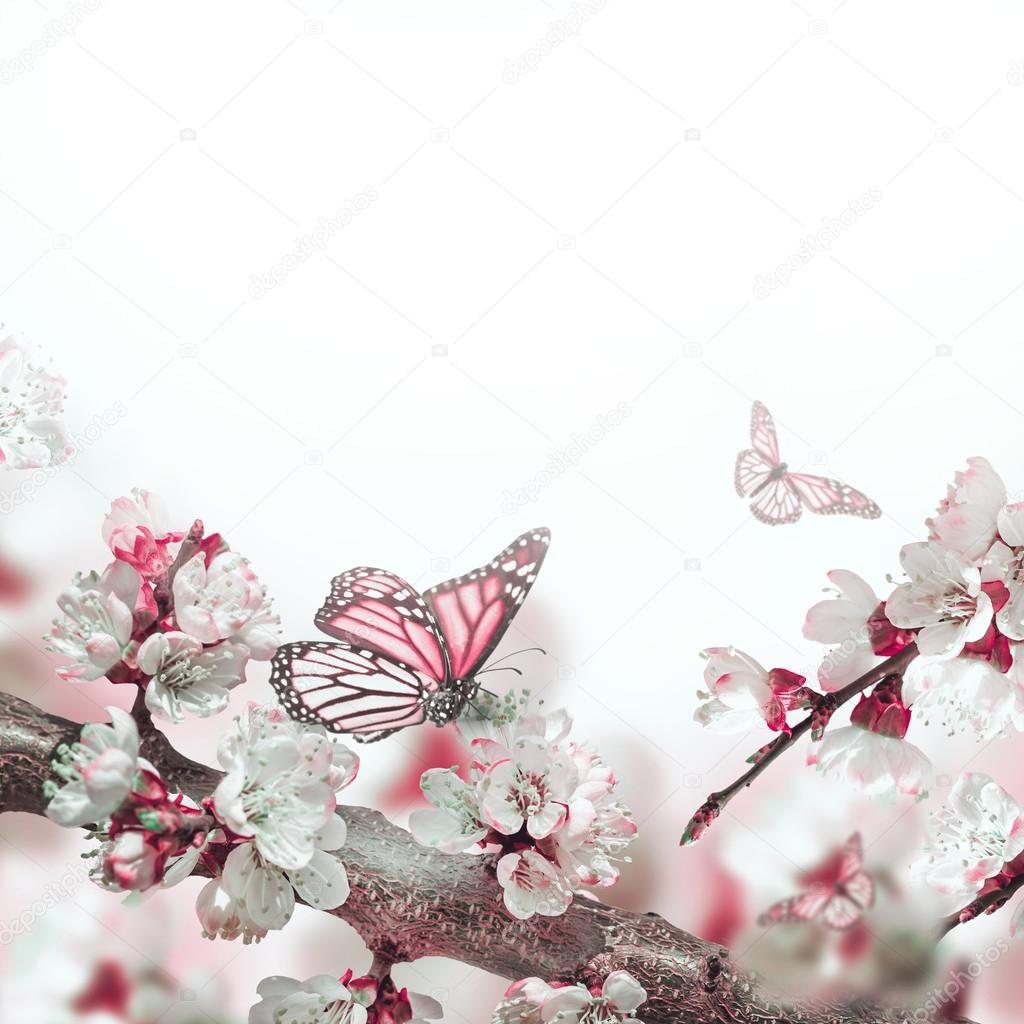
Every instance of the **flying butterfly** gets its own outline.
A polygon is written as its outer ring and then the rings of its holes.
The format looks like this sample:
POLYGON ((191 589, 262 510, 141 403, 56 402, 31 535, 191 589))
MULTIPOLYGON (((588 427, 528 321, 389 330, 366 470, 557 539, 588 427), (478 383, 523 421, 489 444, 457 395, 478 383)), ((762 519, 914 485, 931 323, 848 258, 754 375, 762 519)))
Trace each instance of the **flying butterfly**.
POLYGON ((382 569, 358 566, 334 578, 330 593, 314 618, 315 625, 333 640, 289 643, 279 647, 273 660, 271 682, 287 712, 296 720, 322 725, 335 732, 351 733, 357 741, 372 742, 428 720, 441 727, 457 719, 481 687, 476 678, 503 636, 534 583, 549 547, 550 530, 541 527, 524 533, 486 565, 430 588, 423 596, 399 576, 382 569))
POLYGON ((840 850, 819 867, 802 875, 800 881, 805 890, 801 894, 776 903, 759 916, 758 922, 761 926, 786 921, 808 921, 819 920, 825 927, 839 931, 850 929, 861 920, 864 911, 874 905, 875 885, 871 875, 864 869, 861 837, 859 833, 853 833, 840 850))
POLYGON ((780 458, 777 435, 771 414, 761 402, 755 401, 752 408, 751 425, 751 448, 741 451, 737 457, 735 468, 735 487, 739 496, 752 498, 750 509, 756 519, 770 525, 795 523, 801 517, 803 505, 813 513, 823 515, 846 514, 868 519, 878 519, 882 513, 880 507, 863 493, 839 481, 815 475, 792 472, 780 458))

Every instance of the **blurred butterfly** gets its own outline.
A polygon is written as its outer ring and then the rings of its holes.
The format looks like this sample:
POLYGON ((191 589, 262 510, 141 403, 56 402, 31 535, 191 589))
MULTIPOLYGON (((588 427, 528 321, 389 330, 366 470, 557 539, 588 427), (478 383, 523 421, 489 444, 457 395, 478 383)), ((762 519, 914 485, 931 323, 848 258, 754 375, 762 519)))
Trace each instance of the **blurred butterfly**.
POLYGON ((864 911, 874 905, 875 885, 870 874, 864 870, 861 835, 854 832, 840 850, 819 867, 802 875, 799 880, 804 889, 803 893, 774 904, 757 919, 760 926, 786 921, 819 921, 827 928, 842 931, 847 930, 861 920, 864 911))
POLYGON ((839 481, 809 474, 790 472, 786 463, 780 461, 777 435, 771 415, 762 403, 755 401, 752 408, 751 427, 751 448, 739 452, 735 467, 735 488, 740 497, 752 497, 751 512, 761 522, 773 525, 794 523, 801 517, 803 505, 816 515, 847 514, 869 519, 880 518, 881 509, 863 493, 839 481))
POLYGON ((549 546, 550 531, 541 527, 524 533, 486 565, 435 586, 421 596, 408 582, 385 570, 367 567, 354 568, 333 579, 330 593, 313 620, 319 629, 335 640, 300 642, 280 645, 273 659, 271 682, 288 714, 296 720, 322 725, 335 732, 352 733, 357 741, 373 742, 426 720, 441 727, 457 719, 481 687, 476 677, 498 644, 535 581, 549 546))

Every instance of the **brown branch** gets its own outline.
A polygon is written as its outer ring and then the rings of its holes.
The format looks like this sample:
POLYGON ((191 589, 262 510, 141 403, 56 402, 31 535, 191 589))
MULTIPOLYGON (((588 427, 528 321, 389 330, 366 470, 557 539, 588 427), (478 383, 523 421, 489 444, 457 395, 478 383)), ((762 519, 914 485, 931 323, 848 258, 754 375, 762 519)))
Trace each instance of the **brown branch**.
MULTIPOLYGON (((753 782, 764 770, 806 733, 810 731, 816 720, 816 708, 792 728, 791 733, 781 733, 763 750, 753 766, 723 790, 711 793, 688 825, 680 841, 680 845, 696 840, 734 797, 753 782)), ((830 715, 862 691, 891 675, 901 675, 918 653, 916 643, 911 644, 842 688, 823 697, 828 704, 830 715)))
MULTIPOLYGON (((650 993, 642 1015, 647 1024, 756 1024, 902 1024, 909 1019, 926 1022, 938 1019, 902 1008, 828 1002, 794 1002, 772 993, 765 983, 734 965, 727 950, 684 932, 655 914, 634 914, 582 896, 561 917, 518 922, 505 914, 495 876, 483 857, 467 855, 448 856, 417 845, 408 833, 371 809, 344 806, 340 811, 348 825, 348 839, 340 853, 351 882, 351 896, 335 913, 357 931, 380 964, 413 960, 430 955, 454 959, 512 980, 535 975, 550 980, 598 982, 614 969, 629 970, 650 993)), ((42 789, 56 745, 76 740, 80 726, 44 712, 17 698, 0 692, 0 811, 44 812, 46 801, 42 789)), ((171 785, 195 799, 210 794, 219 774, 176 753, 161 732, 143 722, 143 750, 171 785)))
POLYGON ((937 935, 940 940, 959 925, 965 924, 983 914, 994 912, 1000 908, 1020 889, 1024 886, 1024 872, 1011 878, 1004 884, 985 893, 960 910, 953 913, 942 919, 937 930, 937 935))

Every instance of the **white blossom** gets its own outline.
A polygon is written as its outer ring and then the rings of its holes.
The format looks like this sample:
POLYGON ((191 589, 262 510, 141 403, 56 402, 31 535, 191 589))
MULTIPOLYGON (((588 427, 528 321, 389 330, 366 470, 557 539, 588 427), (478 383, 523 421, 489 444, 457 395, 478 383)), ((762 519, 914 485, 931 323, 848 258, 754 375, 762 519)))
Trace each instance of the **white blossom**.
POLYGON ((219 818, 239 835, 251 837, 261 857, 280 869, 299 869, 308 866, 317 848, 315 837, 330 822, 342 820, 334 818, 335 791, 353 780, 357 764, 355 756, 340 744, 335 744, 323 733, 303 728, 276 708, 250 707, 246 717, 238 720, 238 728, 221 741, 217 754, 226 774, 212 796, 219 818))
POLYGON ((936 516, 927 520, 930 540, 935 541, 966 565, 979 565, 995 538, 998 512, 1006 502, 1006 490, 1002 480, 987 460, 980 457, 967 458, 968 470, 955 473, 954 483, 949 486, 946 498, 939 505, 936 516))
POLYGON ((495 1009, 491 1024, 548 1024, 553 1021, 562 1024, 610 1024, 623 1021, 636 1021, 636 1012, 647 999, 647 993, 632 975, 624 971, 615 971, 608 975, 599 991, 592 991, 581 985, 552 985, 538 978, 527 978, 515 983, 509 987, 501 1004, 495 1009))
POLYGON ((881 660, 873 651, 871 621, 878 611, 881 603, 868 583, 855 573, 847 570, 833 570, 826 575, 837 590, 836 597, 816 603, 808 610, 803 629, 804 637, 831 647, 818 669, 818 682, 827 693, 838 690, 871 669, 881 660))
POLYGON ((244 680, 248 650, 245 646, 226 641, 205 649, 197 639, 179 631, 154 633, 143 642, 136 656, 138 667, 151 678, 146 685, 145 698, 147 708, 156 716, 179 722, 183 719, 183 708, 203 718, 215 714, 227 707, 230 690, 244 680))
POLYGON ((135 722, 129 714, 115 707, 108 707, 111 724, 91 723, 83 724, 78 742, 58 749, 58 758, 53 765, 54 771, 64 783, 60 788, 50 780, 44 785, 44 792, 50 798, 45 815, 65 828, 103 822, 118 808, 131 791, 139 765, 139 736, 135 722))
POLYGON ((176 621, 180 629, 208 645, 224 639, 233 639, 248 646, 251 657, 256 660, 270 660, 277 647, 280 619, 272 610, 266 591, 245 559, 232 551, 224 551, 214 556, 208 567, 203 553, 196 554, 176 572, 172 586, 176 621))
POLYGON ((489 826, 482 820, 475 787, 463 781, 454 770, 436 768, 424 772, 420 781, 422 793, 435 809, 414 810, 409 821, 410 831, 419 843, 452 854, 467 850, 483 839, 489 833, 489 826))
POLYGON ((703 702, 694 712, 695 721, 714 732, 729 734, 765 725, 774 730, 786 730, 786 712, 804 704, 804 677, 783 669, 766 670, 750 655, 731 647, 712 647, 700 652, 707 660, 704 676, 708 691, 698 691, 698 696, 703 702))
POLYGON ((102 677, 124 658, 130 649, 133 629, 133 614, 142 581, 138 573, 124 562, 114 561, 100 577, 96 572, 77 575, 72 585, 60 595, 57 602, 64 617, 54 620, 49 640, 50 649, 74 661, 57 669, 57 676, 66 681, 91 681, 102 677))
POLYGON ((931 887, 944 895, 951 912, 965 906, 982 888, 986 880, 999 873, 1005 865, 1024 851, 1024 811, 1015 799, 985 773, 963 773, 951 791, 948 804, 934 815, 930 838, 924 858, 914 866, 931 887))
POLYGON ((1007 733, 1012 726, 1024 730, 1024 687, 1021 680, 1022 658, 1015 653, 1011 670, 1005 673, 986 661, 978 658, 961 657, 950 660, 916 659, 906 670, 904 690, 907 701, 928 724, 934 716, 951 735, 970 728, 981 742, 1007 733))
POLYGON ((548 916, 561 916, 572 902, 572 893, 564 878, 555 865, 535 849, 526 848, 518 852, 508 853, 499 860, 496 867, 498 881, 502 888, 504 904, 509 912, 518 919, 527 920, 535 915, 548 916))
POLYGON ((267 935, 268 929, 260 927, 248 914, 240 902, 228 893, 220 878, 214 878, 205 884, 196 899, 196 912, 205 938, 213 939, 220 938, 231 941, 241 936, 244 943, 258 942, 267 935))
POLYGON ((256 988, 262 1000, 251 1008, 248 1020, 250 1024, 366 1024, 367 1010, 353 999, 353 994, 339 979, 326 975, 317 975, 302 982, 288 977, 272 977, 264 979, 256 988))
POLYGON ((61 419, 66 381, 34 364, 32 347, 16 335, 0 336, 0 465, 15 469, 41 468, 60 461, 71 454, 70 440, 61 419))
POLYGON ((910 581, 896 589, 886 603, 886 614, 892 623, 902 628, 920 628, 916 641, 922 655, 952 657, 960 654, 965 644, 979 640, 985 633, 992 619, 992 603, 982 588, 979 569, 960 564, 953 555, 937 542, 923 542, 904 545, 899 557, 910 581))

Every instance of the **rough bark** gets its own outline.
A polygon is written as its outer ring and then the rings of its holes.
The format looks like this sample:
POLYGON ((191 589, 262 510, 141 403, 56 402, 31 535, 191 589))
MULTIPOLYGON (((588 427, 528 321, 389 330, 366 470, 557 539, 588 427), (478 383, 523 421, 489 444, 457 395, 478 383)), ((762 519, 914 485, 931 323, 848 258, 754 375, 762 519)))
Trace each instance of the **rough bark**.
MULTIPOLYGON (((348 824, 348 839, 341 853, 353 888, 349 900, 334 913, 351 925, 381 961, 400 962, 430 955, 448 957, 510 979, 537 976, 550 980, 599 981, 613 969, 629 970, 650 993, 642 1017, 649 1024, 905 1024, 938 1020, 908 1008, 781 1001, 764 983, 734 966, 727 950, 682 931, 655 914, 634 914, 580 896, 563 916, 518 923, 503 912, 499 887, 484 857, 448 856, 418 846, 407 833, 370 808, 346 807, 340 810, 348 824)), ((42 788, 56 746, 76 740, 80 725, 46 713, 20 699, 0 692, 0 810, 42 814, 46 804, 42 788)), ((161 771, 170 784, 195 798, 210 794, 219 773, 179 755, 157 729, 142 721, 143 752, 161 771)))

